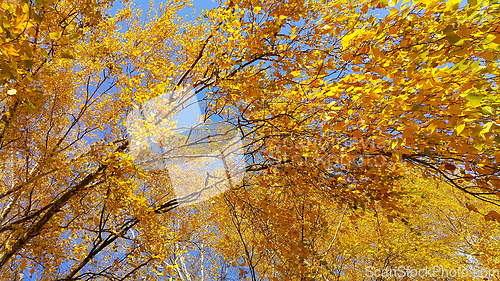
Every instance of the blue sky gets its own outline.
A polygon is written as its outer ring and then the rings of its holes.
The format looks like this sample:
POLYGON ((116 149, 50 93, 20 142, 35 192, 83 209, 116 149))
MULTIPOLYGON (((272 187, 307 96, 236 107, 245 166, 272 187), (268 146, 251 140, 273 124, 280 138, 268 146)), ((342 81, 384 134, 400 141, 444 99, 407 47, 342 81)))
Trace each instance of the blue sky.
MULTIPOLYGON (((200 14, 202 10, 214 8, 218 6, 217 2, 213 0, 193 0, 193 3, 196 15, 200 15, 200 14)), ((135 3, 141 7, 145 12, 149 9, 150 1, 148 0, 137 0, 133 2, 135 3)), ((186 8, 185 13, 181 13, 181 15, 185 15, 192 16, 193 14, 193 10, 191 9, 187 9, 186 8)), ((160 0, 157 0, 153 1, 154 5, 152 6, 157 7, 160 2, 163 2, 160 0)))

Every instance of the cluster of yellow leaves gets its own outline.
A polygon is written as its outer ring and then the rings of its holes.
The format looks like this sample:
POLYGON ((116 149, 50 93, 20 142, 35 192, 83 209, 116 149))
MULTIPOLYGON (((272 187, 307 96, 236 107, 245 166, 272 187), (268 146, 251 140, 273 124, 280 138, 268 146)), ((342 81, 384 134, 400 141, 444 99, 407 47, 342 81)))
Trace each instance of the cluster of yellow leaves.
MULTIPOLYGON (((250 129, 255 123, 258 130, 248 129, 257 147, 265 146, 266 150, 279 151, 279 140, 292 136, 298 139, 315 139, 322 149, 312 148, 306 153, 310 156, 311 181, 315 181, 316 175, 332 168, 351 183, 371 192, 381 188, 377 183, 386 172, 394 179, 406 172, 397 163, 409 163, 428 168, 446 177, 458 187, 473 193, 481 193, 485 200, 495 201, 497 190, 493 180, 499 172, 496 164, 500 156, 498 148, 498 118, 499 32, 498 9, 493 2, 470 3, 460 8, 453 4, 438 1, 409 3, 397 8, 391 8, 384 17, 375 17, 377 9, 388 5, 382 1, 344 2, 325 1, 323 5, 310 1, 305 7, 297 1, 288 1, 275 5, 263 1, 258 4, 241 0, 232 7, 240 18, 238 27, 231 25, 229 34, 237 28, 245 37, 243 41, 219 41, 213 52, 216 64, 235 67, 229 70, 217 69, 221 81, 214 93, 214 108, 225 108, 228 118, 240 118, 250 129), (333 155, 338 165, 322 166, 333 155), (367 160, 363 163, 353 163, 358 157, 367 160)), ((294 154, 303 155, 301 150, 294 154)))
MULTIPOLYGON (((397 182, 410 191, 399 200, 398 211, 388 211, 379 204, 354 208, 340 205, 332 198, 308 183, 287 185, 289 181, 295 183, 294 175, 279 176, 282 186, 274 185, 270 188, 236 189, 215 205, 214 217, 208 218, 218 224, 216 231, 220 237, 212 247, 234 262, 230 266, 248 271, 246 275, 273 280, 323 279, 338 280, 357 280, 370 276, 370 269, 389 270, 432 269, 437 266, 447 269, 472 268, 495 269, 498 261, 494 252, 498 247, 496 236, 499 230, 496 223, 484 221, 478 216, 470 215, 464 204, 476 204, 482 208, 488 208, 488 204, 469 197, 441 180, 423 179, 416 173, 408 172, 408 177, 397 182), (219 207, 226 210, 222 219, 219 207)), ((255 177, 255 180, 270 181, 274 176, 255 177)), ((428 280, 429 276, 416 276, 417 280, 428 280)), ((473 280, 472 274, 463 280, 473 280)))
POLYGON ((110 14, 110 2, 80 1, 68 1, 60 2, 47 0, 28 3, 2 2, 0 59, 2 63, 2 111, 4 115, 0 129, 1 169, 0 197, 1 203, 0 232, 1 280, 17 279, 22 275, 40 280, 51 280, 73 277, 107 269, 112 276, 129 277, 151 273, 154 278, 164 278, 156 273, 173 273, 175 268, 168 259, 176 250, 171 242, 178 238, 166 226, 165 216, 158 211, 162 205, 173 198, 167 173, 144 174, 125 153, 127 141, 124 125, 127 113, 134 106, 175 87, 170 81, 191 64, 188 58, 174 57, 172 51, 182 47, 200 34, 183 35, 179 30, 185 27, 177 12, 187 6, 185 2, 170 3, 156 16, 150 15, 145 24, 137 16, 141 13, 127 4, 114 15, 110 14), (31 90, 41 95, 41 99, 28 94, 31 90), (19 31, 19 21, 25 23, 27 27, 19 31))

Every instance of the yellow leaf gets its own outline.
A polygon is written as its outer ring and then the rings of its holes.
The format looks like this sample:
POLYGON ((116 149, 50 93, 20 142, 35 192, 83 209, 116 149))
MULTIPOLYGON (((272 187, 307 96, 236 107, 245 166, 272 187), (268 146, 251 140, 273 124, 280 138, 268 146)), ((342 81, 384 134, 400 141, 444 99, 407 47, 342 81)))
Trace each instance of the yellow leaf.
POLYGON ((493 210, 492 210, 486 215, 492 218, 498 222, 500 222, 500 214, 493 210))
POLYGON ((461 0, 448 0, 446 3, 446 8, 449 10, 458 10, 458 9, 460 5, 461 0))
POLYGON ((462 111, 462 106, 461 108, 460 104, 452 104, 454 105, 449 105, 448 108, 447 112, 450 114, 457 115, 459 115, 462 111))
POLYGON ((500 180, 498 176, 495 175, 491 177, 489 181, 490 181, 490 182, 496 189, 500 189, 500 180))
POLYGON ((478 209, 474 205, 466 203, 466 207, 469 211, 473 211, 479 213, 478 209))
POLYGON ((375 67, 373 70, 381 76, 386 76, 387 74, 387 72, 381 67, 375 67))
POLYGON ((359 131, 360 130, 355 130, 351 135, 356 138, 361 138, 363 136, 363 132, 359 131))
POLYGON ((62 35, 62 31, 58 31, 60 32, 53 32, 49 33, 49 37, 54 40, 58 40, 62 35))
POLYGON ((413 134, 414 132, 412 128, 407 126, 406 126, 403 132, 403 138, 409 139, 413 138, 413 134))
POLYGON ((483 128, 480 133, 481 134, 488 133, 490 131, 492 124, 492 122, 490 122, 486 123, 483 127, 483 128))

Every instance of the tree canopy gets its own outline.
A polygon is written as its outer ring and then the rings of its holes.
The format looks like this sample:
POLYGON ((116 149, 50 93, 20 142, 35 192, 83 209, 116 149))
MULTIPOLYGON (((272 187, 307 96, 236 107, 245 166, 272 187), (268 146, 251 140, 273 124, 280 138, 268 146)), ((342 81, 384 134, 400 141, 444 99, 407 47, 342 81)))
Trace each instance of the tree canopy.
POLYGON ((451 270, 473 266, 484 269, 498 269, 498 235, 500 219, 500 125, 499 121, 500 7, 497 1, 417 0, 390 3, 386 0, 230 0, 192 20, 181 15, 193 5, 189 0, 163 1, 145 13, 130 1, 106 1, 0 0, 0 276, 1 280, 279 280, 350 280, 393 277, 375 275, 366 269, 388 270, 434 268, 451 270), (183 109, 196 96, 200 97, 203 122, 222 122, 222 128, 203 127, 196 136, 175 133, 176 123, 167 118, 183 109), (220 155, 242 151, 240 156, 223 162, 217 172, 209 158, 215 150, 220 155), (210 189, 201 197, 195 181, 210 189), (178 149, 178 154, 163 151, 166 146, 178 149), (133 124, 131 116, 147 120, 133 124))

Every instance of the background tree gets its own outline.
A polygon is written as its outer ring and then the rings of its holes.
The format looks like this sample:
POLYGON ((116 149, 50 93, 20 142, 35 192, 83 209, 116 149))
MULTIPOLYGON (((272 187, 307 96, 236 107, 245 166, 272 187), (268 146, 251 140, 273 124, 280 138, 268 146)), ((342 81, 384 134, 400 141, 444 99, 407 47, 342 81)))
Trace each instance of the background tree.
MULTIPOLYGON (((30 275, 41 280, 123 280, 141 276, 151 279, 178 278, 295 279, 356 277, 354 261, 388 268, 407 263, 418 266, 461 259, 457 251, 484 251, 477 262, 493 267, 496 241, 485 236, 496 231, 492 224, 500 218, 483 203, 497 204, 498 163, 497 111, 499 37, 498 6, 493 2, 470 3, 461 7, 459 2, 425 1, 389 9, 385 1, 229 1, 205 13, 204 17, 188 23, 177 13, 190 5, 188 1, 165 2, 140 21, 140 12, 127 2, 113 15, 110 2, 56 2, 48 0, 23 3, 3 1, 1 7, 2 120, 0 139, 1 186, 0 247, 1 278, 8 280, 30 275), (243 137, 248 167, 244 180, 223 195, 190 208, 176 208, 179 202, 173 193, 168 171, 147 171, 134 164, 125 124, 128 113, 151 99, 190 85, 196 93, 205 93, 206 119, 218 117, 238 128, 243 137), (425 204, 414 198, 427 183, 419 178, 421 174, 432 176, 465 192, 467 208, 487 219, 469 244, 457 244, 463 230, 428 240, 425 231, 439 235, 446 231, 427 227, 436 210, 418 213, 425 204), (401 237, 412 239, 427 256, 417 258, 401 237), (188 257, 190 250, 207 259, 210 269, 188 257), (378 246, 358 243, 355 234, 379 241, 378 246), (217 269, 213 264, 230 262, 236 272, 226 264, 217 269), (375 219, 365 214, 381 214, 375 219)), ((429 183, 430 204, 447 204, 458 209, 453 197, 444 195, 442 188, 429 183)), ((463 222, 467 217, 458 215, 448 220, 463 222)))

